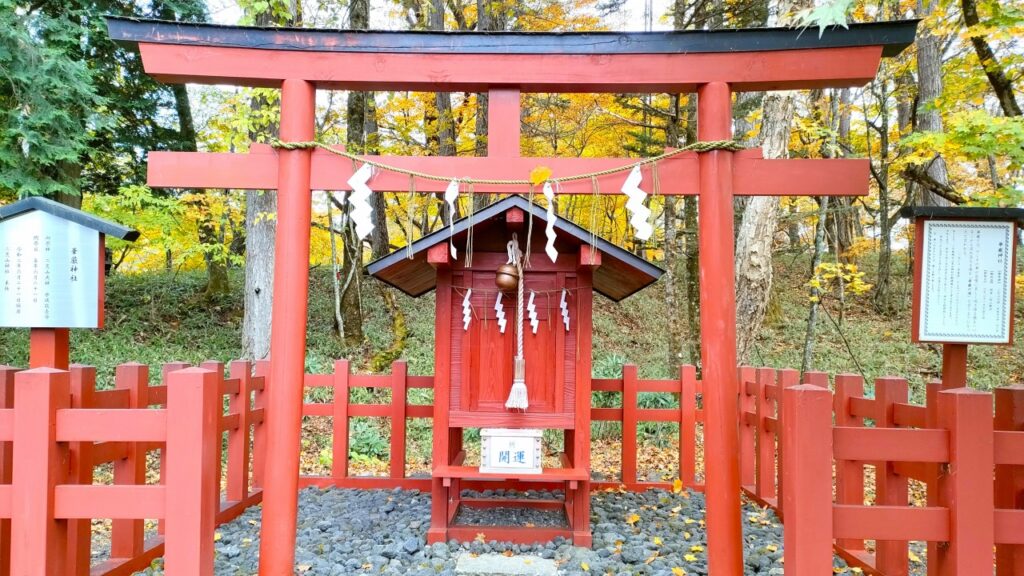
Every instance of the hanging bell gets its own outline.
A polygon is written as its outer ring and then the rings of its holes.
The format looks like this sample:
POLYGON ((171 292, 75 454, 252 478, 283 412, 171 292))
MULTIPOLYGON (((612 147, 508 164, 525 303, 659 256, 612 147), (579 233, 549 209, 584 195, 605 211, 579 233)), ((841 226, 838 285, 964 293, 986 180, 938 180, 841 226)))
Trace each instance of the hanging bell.
POLYGON ((497 268, 495 282, 498 288, 504 292, 511 292, 516 290, 518 286, 519 276, 517 269, 513 264, 502 264, 497 268))

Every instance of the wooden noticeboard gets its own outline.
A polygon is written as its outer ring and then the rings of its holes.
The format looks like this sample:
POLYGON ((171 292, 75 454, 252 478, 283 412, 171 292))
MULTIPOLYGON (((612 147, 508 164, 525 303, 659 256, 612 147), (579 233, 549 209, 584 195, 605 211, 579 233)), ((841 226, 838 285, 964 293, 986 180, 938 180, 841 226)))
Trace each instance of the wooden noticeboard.
POLYGON ((0 258, 3 262, 0 271, 0 326, 34 328, 102 328, 103 265, 104 237, 100 232, 40 210, 36 210, 0 222, 0 258))
POLYGON ((1013 336, 1013 326, 1016 226, 1014 221, 920 218, 916 222, 917 234, 912 337, 915 342, 971 344, 1011 344, 1013 336))

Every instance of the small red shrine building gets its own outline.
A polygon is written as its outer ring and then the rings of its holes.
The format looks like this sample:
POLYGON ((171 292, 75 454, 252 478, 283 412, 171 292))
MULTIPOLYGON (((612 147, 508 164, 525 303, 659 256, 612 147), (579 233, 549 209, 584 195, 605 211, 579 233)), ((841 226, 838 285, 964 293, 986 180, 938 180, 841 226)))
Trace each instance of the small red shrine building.
POLYGON ((462 479, 509 481, 501 485, 560 484, 565 495, 563 503, 535 502, 542 507, 564 506, 568 529, 486 527, 487 536, 501 540, 531 542, 561 535, 584 547, 591 544, 589 517, 592 303, 594 291, 618 302, 658 280, 662 269, 562 218, 554 219, 556 261, 544 254, 547 209, 514 194, 481 210, 369 265, 368 273, 414 297, 436 290, 435 335, 434 440, 432 482, 432 516, 428 539, 434 543, 452 538, 471 540, 483 529, 479 526, 462 527, 452 524, 462 505, 499 506, 513 502, 462 500, 460 486, 462 479), (563 429, 565 450, 559 455, 560 468, 544 468, 541 474, 482 474, 477 466, 465 466, 464 429, 477 428, 563 429), (512 385, 515 348, 516 296, 502 297, 508 320, 504 329, 497 322, 495 269, 508 261, 507 244, 515 234, 530 259, 524 274, 526 292, 533 292, 536 311, 536 330, 525 320, 524 341, 529 408, 525 411, 510 411, 504 406, 512 385), (459 257, 452 259, 449 238, 459 257))

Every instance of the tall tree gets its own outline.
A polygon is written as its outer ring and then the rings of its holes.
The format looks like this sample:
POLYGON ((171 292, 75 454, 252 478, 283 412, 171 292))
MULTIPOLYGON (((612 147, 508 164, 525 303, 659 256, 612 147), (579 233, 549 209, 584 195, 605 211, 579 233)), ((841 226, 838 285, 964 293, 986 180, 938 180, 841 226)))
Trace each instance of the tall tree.
MULTIPOLYGON (((277 193, 268 190, 246 190, 245 195, 245 267, 244 271, 242 340, 243 357, 255 360, 267 358, 270 351, 272 305, 274 294, 274 267, 276 238, 277 193)), ((255 90, 250 100, 250 108, 253 119, 249 126, 249 139, 254 142, 265 141, 277 136, 279 129, 279 114, 271 113, 277 106, 275 96, 263 90, 255 90)), ((302 20, 298 3, 280 2, 270 3, 248 3, 243 5, 248 19, 258 26, 299 26, 302 20)))

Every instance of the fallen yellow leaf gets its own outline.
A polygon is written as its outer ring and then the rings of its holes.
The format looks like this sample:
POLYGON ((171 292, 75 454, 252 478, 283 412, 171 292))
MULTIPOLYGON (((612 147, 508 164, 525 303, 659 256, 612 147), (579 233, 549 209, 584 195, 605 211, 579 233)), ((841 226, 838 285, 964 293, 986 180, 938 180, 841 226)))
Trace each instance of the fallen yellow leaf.
POLYGON ((679 493, 682 491, 683 485, 682 480, 677 478, 673 482, 673 492, 675 493, 679 493))
POLYGON ((695 545, 691 547, 691 552, 702 552, 704 551, 704 547, 700 545, 695 545))
POLYGON ((663 542, 661 538, 657 536, 656 535, 653 539, 653 543, 657 546, 663 545, 662 544, 663 542))
POLYGON ((673 576, 685 576, 686 574, 685 570, 683 568, 679 567, 674 567, 673 566, 672 571, 673 576))
POLYGON ((590 567, 589 567, 588 563, 584 562, 579 566, 585 571, 589 571, 590 567))
POLYGON ((640 519, 639 515, 635 514, 637 513, 633 513, 628 516, 627 516, 626 520, 627 524, 631 525, 631 526, 636 524, 640 519))
POLYGON ((684 554, 684 559, 689 562, 695 562, 697 561, 697 557, 695 555, 691 554, 684 554))

